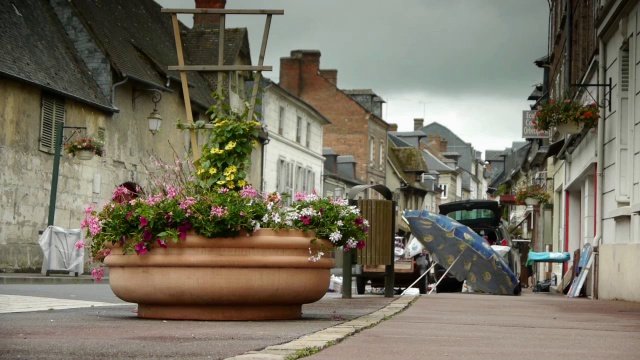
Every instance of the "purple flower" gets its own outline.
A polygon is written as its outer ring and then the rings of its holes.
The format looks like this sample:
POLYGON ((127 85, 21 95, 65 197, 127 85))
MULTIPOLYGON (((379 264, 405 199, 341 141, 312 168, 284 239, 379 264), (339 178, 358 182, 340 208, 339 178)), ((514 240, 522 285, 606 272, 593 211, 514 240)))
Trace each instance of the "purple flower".
POLYGON ((143 227, 147 226, 148 224, 148 220, 143 216, 141 216, 139 220, 140 220, 140 226, 143 227))
POLYGON ((165 248, 167 247, 167 245, 165 241, 159 238, 157 239, 157 243, 160 247, 165 248))
POLYGON ((310 225, 311 221, 311 217, 305 215, 300 217, 300 221, 304 223, 306 225, 310 225))
POLYGON ((185 240, 186 238, 186 231, 184 232, 179 232, 179 235, 178 236, 180 240, 185 240))
POLYGON ((153 233, 150 229, 146 229, 143 233, 143 239, 146 241, 150 241, 154 236, 153 237, 153 233))

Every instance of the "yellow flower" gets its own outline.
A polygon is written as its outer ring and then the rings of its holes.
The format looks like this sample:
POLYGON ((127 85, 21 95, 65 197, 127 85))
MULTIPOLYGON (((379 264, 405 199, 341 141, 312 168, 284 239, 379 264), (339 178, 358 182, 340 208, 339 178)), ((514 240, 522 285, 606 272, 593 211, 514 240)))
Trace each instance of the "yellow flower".
POLYGON ((242 179, 238 181, 238 186, 243 187, 246 185, 246 181, 242 179))
POLYGON ((233 181, 229 181, 227 182, 227 186, 229 189, 233 189, 234 187, 234 183, 233 181))
POLYGON ((226 120, 219 121, 214 124, 215 127, 220 127, 228 123, 228 120, 224 119, 226 120))
POLYGON ((209 171, 210 174, 212 175, 216 173, 217 171, 218 170, 214 168, 210 168, 209 171))
POLYGON ((216 184, 221 185, 225 184, 225 181, 224 180, 220 180, 216 182, 216 184))
POLYGON ((236 147, 236 143, 235 141, 231 141, 225 146, 225 150, 231 150, 236 147))
POLYGON ((201 168, 197 170, 196 174, 199 175, 203 173, 204 171, 205 170, 201 168))
POLYGON ((234 180, 235 176, 234 174, 230 174, 226 175, 226 180, 230 181, 233 180, 234 180))
POLYGON ((211 148, 210 153, 213 154, 220 154, 224 152, 225 151, 217 148, 211 148))

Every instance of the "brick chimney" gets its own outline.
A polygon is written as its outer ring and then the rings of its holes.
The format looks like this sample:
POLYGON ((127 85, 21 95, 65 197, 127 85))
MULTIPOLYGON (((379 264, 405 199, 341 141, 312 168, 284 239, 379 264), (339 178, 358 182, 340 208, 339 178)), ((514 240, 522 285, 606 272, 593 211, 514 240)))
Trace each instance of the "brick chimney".
MULTIPOLYGON (((205 29, 213 29, 218 27, 220 22, 220 15, 216 14, 194 14, 194 28, 205 29)), ((226 4, 226 0, 195 0, 195 4, 197 9, 224 9, 226 4)))
POLYGON ((396 123, 390 123, 389 126, 389 130, 387 131, 396 132, 398 131, 398 124, 396 123))
POLYGON ((293 50, 290 57, 285 57, 280 59, 280 72, 279 85, 290 92, 299 97, 302 89, 302 82, 305 77, 317 76, 319 69, 319 63, 321 54, 319 50, 293 50))
POLYGON ((319 74, 330 82, 335 86, 337 86, 337 72, 339 72, 335 69, 321 69, 319 74))
POLYGON ((424 125, 424 119, 422 118, 414 118, 414 131, 419 131, 424 125))
POLYGON ((448 142, 445 138, 440 138, 439 142, 440 144, 439 152, 447 152, 447 148, 448 142))

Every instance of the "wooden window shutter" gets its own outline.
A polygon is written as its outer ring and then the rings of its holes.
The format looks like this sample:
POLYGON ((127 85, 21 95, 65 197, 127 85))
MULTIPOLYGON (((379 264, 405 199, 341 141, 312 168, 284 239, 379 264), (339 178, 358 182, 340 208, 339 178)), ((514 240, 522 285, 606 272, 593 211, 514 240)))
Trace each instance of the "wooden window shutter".
POLYGON ((65 116, 65 108, 64 99, 45 94, 42 95, 42 108, 40 132, 40 139, 39 150, 49 153, 55 153, 56 127, 57 123, 61 123, 64 124, 65 116))

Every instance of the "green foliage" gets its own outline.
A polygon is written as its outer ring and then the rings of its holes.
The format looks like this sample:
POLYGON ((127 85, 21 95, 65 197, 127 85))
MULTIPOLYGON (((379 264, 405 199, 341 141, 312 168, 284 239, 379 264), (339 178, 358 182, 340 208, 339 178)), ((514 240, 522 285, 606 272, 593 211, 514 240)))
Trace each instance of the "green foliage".
POLYGON ((256 121, 247 119, 249 108, 245 107, 243 113, 238 113, 225 103, 223 95, 213 94, 214 98, 218 100, 217 104, 210 107, 207 113, 210 117, 213 127, 208 143, 204 146, 201 158, 194 162, 197 168, 196 173, 197 178, 196 185, 203 189, 211 190, 225 187, 231 190, 242 188, 248 184, 246 171, 250 165, 250 156, 254 146, 258 145, 258 140, 260 124, 256 121))

